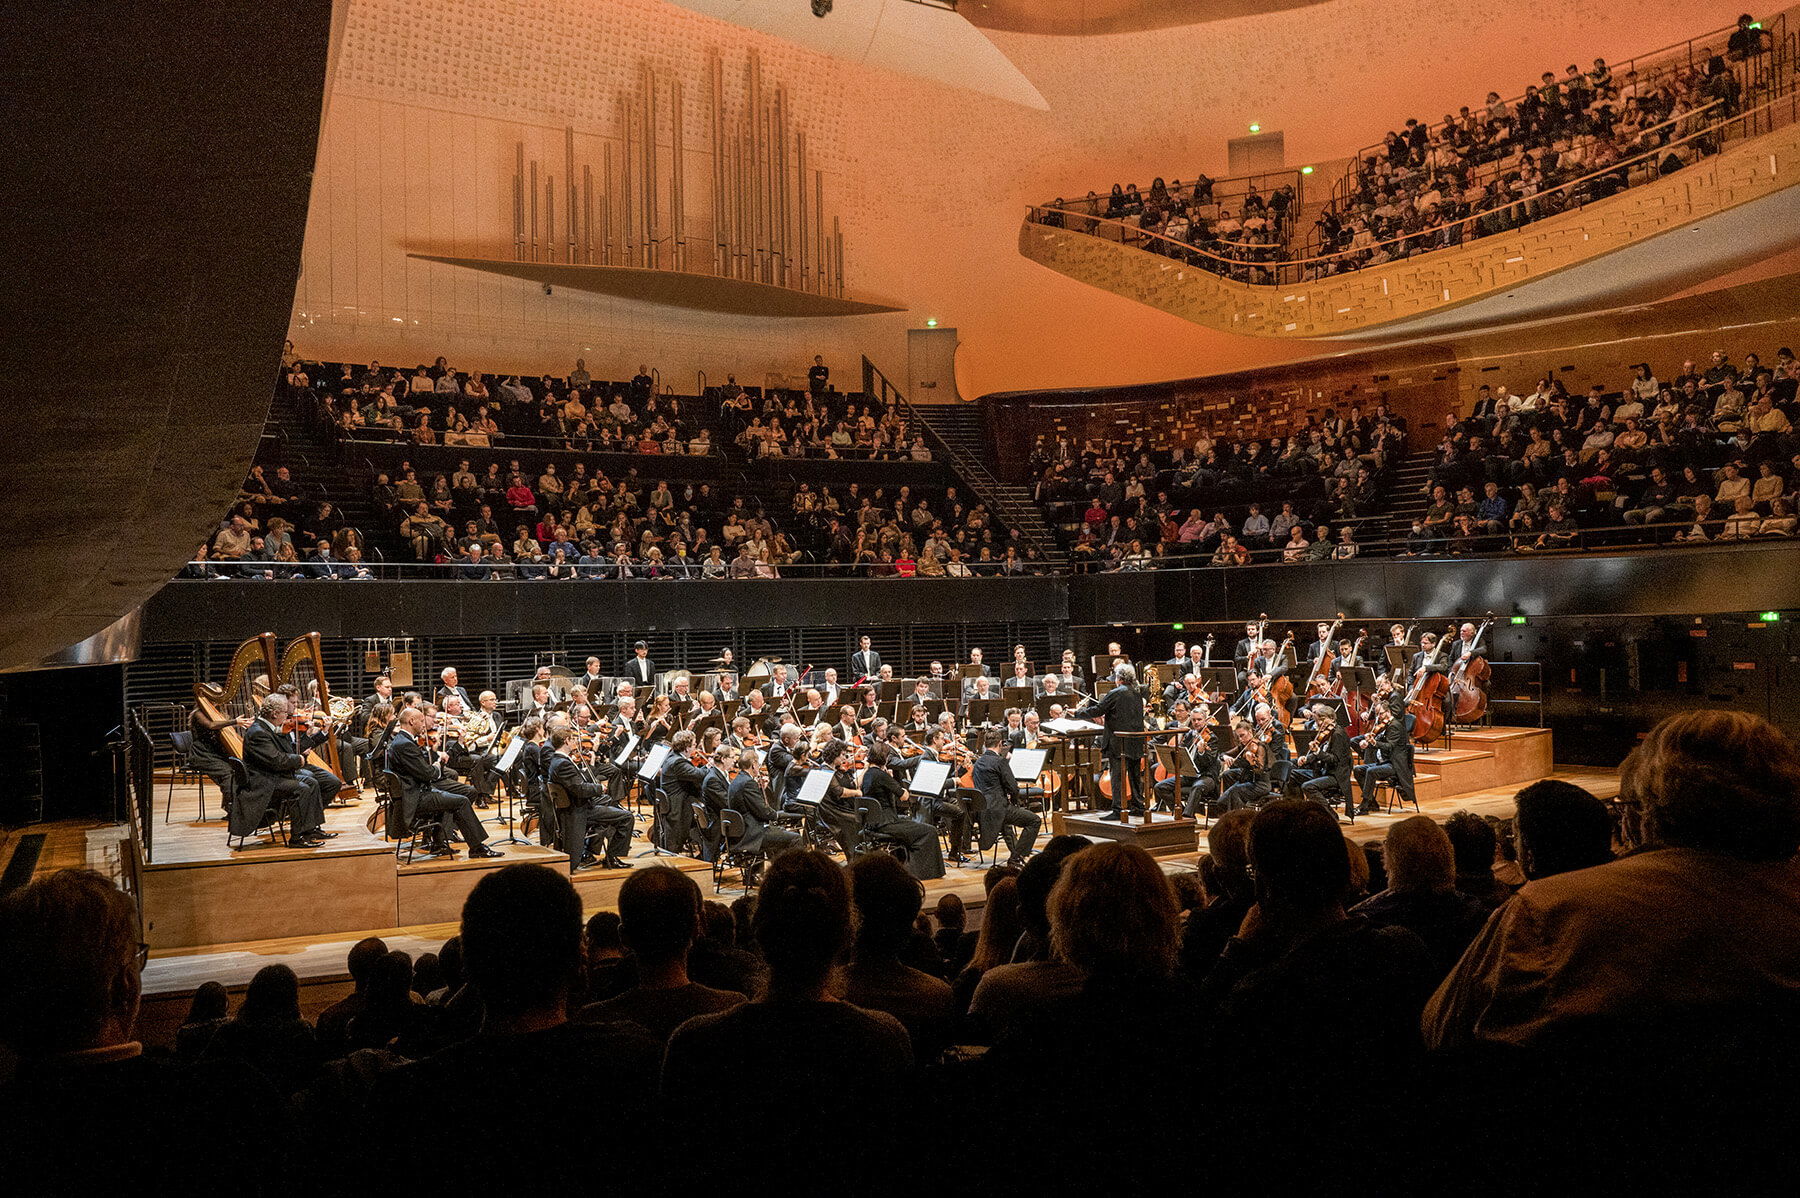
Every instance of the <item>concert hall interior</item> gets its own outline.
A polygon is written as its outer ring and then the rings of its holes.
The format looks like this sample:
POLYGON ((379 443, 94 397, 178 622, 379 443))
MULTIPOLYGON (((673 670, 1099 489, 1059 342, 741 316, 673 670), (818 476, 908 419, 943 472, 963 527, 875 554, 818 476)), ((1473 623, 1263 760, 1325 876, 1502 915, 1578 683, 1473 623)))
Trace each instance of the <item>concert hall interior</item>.
POLYGON ((431 1186, 489 1194, 520 1185, 1147 1193, 1180 1177, 1257 1192, 1790 1192, 1800 1156, 1800 355, 1800 8, 1746 13, 1674 0, 351 0, 103 6, 26 2, 12 17, 7 377, 13 415, 0 456, 0 1009, 0 1131, 18 1192, 319 1192, 384 1184, 397 1158, 431 1186))

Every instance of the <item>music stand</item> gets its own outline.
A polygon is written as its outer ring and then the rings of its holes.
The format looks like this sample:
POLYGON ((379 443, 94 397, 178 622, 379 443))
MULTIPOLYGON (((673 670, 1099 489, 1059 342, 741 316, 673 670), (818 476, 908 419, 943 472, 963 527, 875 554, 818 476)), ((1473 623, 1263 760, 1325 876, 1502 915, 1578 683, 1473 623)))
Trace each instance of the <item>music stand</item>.
POLYGON ((1373 694, 1377 680, 1375 670, 1365 666, 1339 666, 1338 677, 1341 685, 1347 690, 1366 696, 1373 694))
POLYGON ((981 699, 969 699, 964 716, 964 724, 991 724, 995 722, 995 717, 1004 710, 1001 701, 993 698, 981 699))
POLYGON ((1101 678, 1111 673, 1113 668, 1113 658, 1111 654, 1096 654, 1090 656, 1090 671, 1095 678, 1101 678))
POLYGON ((1404 672, 1409 669, 1411 659, 1419 651, 1416 645, 1389 644, 1385 648, 1385 653, 1390 669, 1404 672))
POLYGON ((1008 686, 1003 688, 1002 693, 1003 700, 1008 707, 1016 707, 1022 709, 1028 709, 1032 707, 1036 694, 1035 687, 1025 686, 1008 686))
POLYGON ((530 841, 517 837, 514 833, 516 795, 509 776, 526 742, 523 736, 515 734, 505 750, 497 761, 494 768, 501 779, 505 797, 504 803, 506 835, 492 842, 499 844, 530 844, 530 841))
POLYGON ((1050 708, 1061 705, 1066 710, 1077 701, 1077 697, 1072 694, 1059 692, 1052 695, 1041 695, 1034 699, 1031 706, 1040 716, 1040 720, 1050 720, 1050 708))
POLYGON ((986 666, 980 666, 970 663, 965 663, 958 667, 958 676, 963 679, 972 679, 987 674, 986 666))
POLYGON ((1208 695, 1218 693, 1224 696, 1228 702, 1238 689, 1238 672, 1232 667, 1207 667, 1199 671, 1202 681, 1202 691, 1208 695))
MULTIPOLYGON (((1154 805, 1154 754, 1144 754, 1137 759, 1138 766, 1144 770, 1144 790, 1146 805, 1144 824, 1152 823, 1152 809, 1154 805)), ((1121 827, 1129 826, 1129 788, 1126 778, 1112 778, 1114 810, 1118 816, 1121 827)), ((1158 730, 1130 731, 1118 730, 1111 733, 1114 738, 1136 738, 1148 744, 1148 738, 1162 734, 1158 730)), ((1131 759, 1121 754, 1118 758, 1121 770, 1130 770, 1131 759)))
POLYGON ((902 679, 887 679, 885 680, 877 680, 879 701, 884 702, 900 698, 904 683, 902 679))
POLYGON ((1323 705, 1333 710, 1336 724, 1340 729, 1347 725, 1347 710, 1345 702, 1339 697, 1328 695, 1316 695, 1308 697, 1296 697, 1296 705, 1309 719, 1313 708, 1323 705))

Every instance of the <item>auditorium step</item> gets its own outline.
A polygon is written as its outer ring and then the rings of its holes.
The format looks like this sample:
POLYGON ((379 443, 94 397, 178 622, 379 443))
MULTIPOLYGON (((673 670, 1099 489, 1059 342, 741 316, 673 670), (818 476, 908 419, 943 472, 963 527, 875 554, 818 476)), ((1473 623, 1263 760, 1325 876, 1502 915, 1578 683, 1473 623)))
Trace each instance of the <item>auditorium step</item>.
POLYGON ((1029 544, 1034 544, 1049 562, 1061 565, 1068 559, 1028 488, 1003 483, 985 464, 995 459, 983 409, 974 405, 912 405, 911 409, 939 450, 947 452, 950 465, 1005 527, 1018 530, 1029 544))
POLYGON ((1496 726, 1451 732, 1448 747, 1416 752, 1415 763, 1422 776, 1428 770, 1440 779, 1443 798, 1498 787, 1523 785, 1549 774, 1553 767, 1552 733, 1547 729, 1496 726))

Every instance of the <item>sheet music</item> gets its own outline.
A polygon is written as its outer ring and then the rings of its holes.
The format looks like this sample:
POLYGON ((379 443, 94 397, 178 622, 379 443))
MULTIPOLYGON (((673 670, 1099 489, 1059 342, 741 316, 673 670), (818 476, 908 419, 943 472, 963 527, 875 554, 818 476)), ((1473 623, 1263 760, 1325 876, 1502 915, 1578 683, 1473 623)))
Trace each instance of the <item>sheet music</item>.
POLYGON ((822 802, 834 772, 828 769, 818 769, 807 772, 799 792, 794 797, 794 801, 817 806, 822 802))
POLYGON ((496 767, 499 772, 504 773, 510 771, 526 742, 524 737, 515 734, 497 763, 496 767))
POLYGON ((639 741, 639 737, 635 734, 630 734, 621 752, 617 754, 613 760, 615 765, 624 766, 634 751, 639 741))
POLYGON ((653 780, 659 775, 661 768, 671 751, 671 747, 666 742, 654 746, 650 749, 642 765, 637 772, 638 777, 645 780, 653 780))
POLYGON ((1064 717, 1042 723, 1042 727, 1051 732, 1063 735, 1104 731, 1103 725, 1086 720, 1064 717))
POLYGON ((1020 782, 1033 782, 1038 778, 1044 767, 1047 750, 1040 748, 1016 748, 1010 753, 1010 763, 1016 780, 1020 782))
POLYGON ((922 761, 916 768, 908 787, 909 793, 934 796, 941 795, 950 776, 950 763, 941 761, 922 761))

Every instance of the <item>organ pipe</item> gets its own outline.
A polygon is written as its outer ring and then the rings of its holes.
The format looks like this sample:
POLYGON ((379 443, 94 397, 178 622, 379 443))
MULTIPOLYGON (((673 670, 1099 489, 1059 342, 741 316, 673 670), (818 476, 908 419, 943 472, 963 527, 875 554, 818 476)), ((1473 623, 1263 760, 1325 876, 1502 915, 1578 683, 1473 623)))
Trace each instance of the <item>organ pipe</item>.
POLYGON ((701 118, 711 153, 708 199, 712 244, 710 258, 690 255, 685 80, 671 77, 664 97, 654 65, 640 63, 637 91, 618 97, 616 132, 602 139, 600 162, 578 163, 574 126, 564 125, 560 206, 557 176, 527 156, 524 140, 515 141, 511 201, 515 260, 699 271, 829 295, 845 292, 842 219, 825 211, 823 172, 795 116, 788 87, 763 77, 760 53, 751 49, 744 64, 743 92, 735 108, 726 101, 724 57, 714 49, 706 57, 707 104, 701 118), (659 132, 666 118, 670 130, 666 166, 659 132), (557 221, 559 205, 564 216, 560 239, 557 221))

